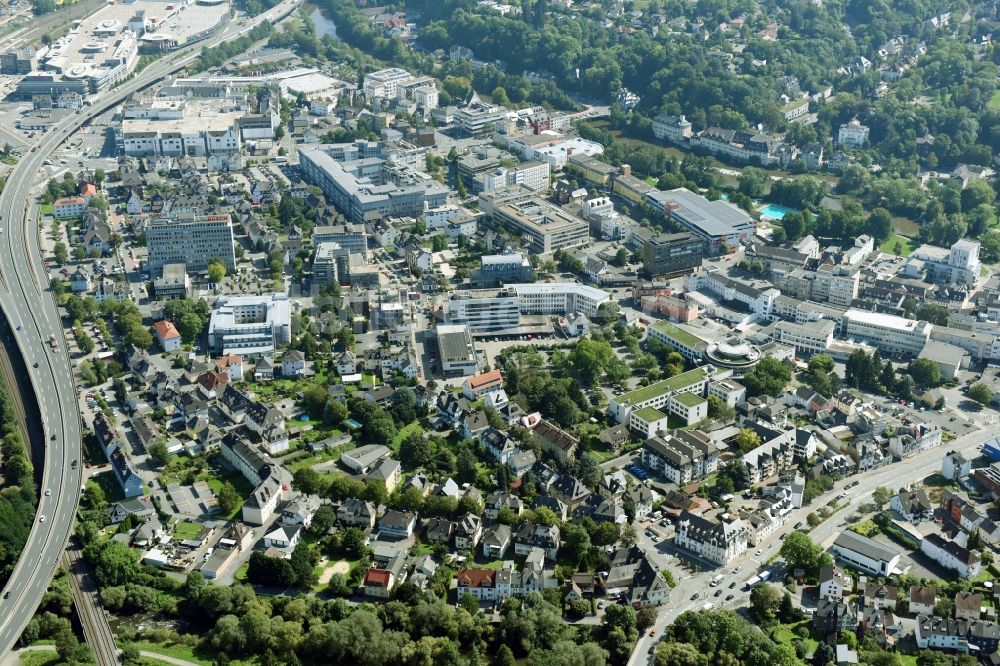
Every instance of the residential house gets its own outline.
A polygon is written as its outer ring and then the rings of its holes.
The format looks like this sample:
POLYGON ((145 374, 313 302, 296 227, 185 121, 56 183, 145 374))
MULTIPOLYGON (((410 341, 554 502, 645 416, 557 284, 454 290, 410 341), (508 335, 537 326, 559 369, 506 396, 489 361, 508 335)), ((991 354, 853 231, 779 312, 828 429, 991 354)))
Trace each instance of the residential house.
POLYGON ((277 548, 289 551, 290 558, 290 551, 294 549, 300 540, 303 533, 303 527, 300 525, 280 525, 268 533, 263 538, 263 544, 265 548, 277 548))
POLYGON ((959 620, 978 621, 981 615, 984 598, 982 594, 965 591, 960 591, 955 594, 954 601, 954 617, 959 620))
POLYGON ((675 545, 695 553, 701 557, 724 567, 747 551, 749 529, 741 519, 728 516, 720 516, 719 522, 714 522, 686 511, 678 518, 676 526, 675 545))
POLYGON ((963 578, 973 578, 978 575, 982 567, 981 558, 978 551, 967 549, 955 541, 949 540, 936 533, 932 533, 925 536, 921 542, 921 552, 937 562, 943 567, 954 570, 963 578))
POLYGON ((864 597, 864 606, 871 606, 883 610, 895 610, 899 596, 898 590, 895 586, 889 585, 873 580, 867 580, 863 589, 864 597))
POLYGON ((474 550, 478 544, 482 536, 483 530, 481 517, 469 513, 456 522, 454 535, 456 550, 463 551, 470 550, 474 550))
POLYGON ((293 349, 284 354, 281 361, 282 377, 299 377, 303 376, 305 372, 306 362, 305 356, 302 352, 293 349))
POLYGON ((856 607, 847 600, 820 599, 813 614, 812 625, 815 632, 822 637, 838 636, 841 632, 850 631, 855 631, 858 625, 858 617, 856 607))
POLYGON ((154 323, 154 328, 157 340, 164 352, 170 352, 179 350, 182 342, 181 336, 174 324, 167 320, 162 320, 154 323))
POLYGON ((909 612, 918 615, 929 615, 933 613, 933 609, 937 602, 937 589, 932 586, 926 586, 912 585, 909 591, 909 612))
POLYGON ((834 600, 839 600, 850 595, 853 588, 853 581, 845 574, 843 570, 835 566, 827 566, 822 568, 820 572, 818 593, 819 599, 834 600))
POLYGON ((565 462, 573 459, 579 443, 578 439, 543 418, 538 423, 532 431, 543 450, 550 451, 558 460, 565 462))
POLYGON ((515 555, 527 555, 535 547, 542 549, 548 559, 553 560, 557 559, 560 542, 560 531, 558 526, 549 526, 537 525, 529 521, 522 524, 514 535, 515 555))
POLYGON ((482 537, 482 552, 484 557, 492 559, 499 559, 504 557, 512 541, 512 535, 511 528, 503 524, 497 524, 486 529, 482 537))
POLYGON ((416 521, 416 514, 410 512, 391 510, 386 511, 382 517, 378 522, 378 529, 380 536, 396 539, 404 539, 412 536, 416 521))
POLYGON ((926 493, 922 488, 915 490, 910 490, 903 488, 890 499, 890 509, 901 518, 909 522, 918 522, 932 516, 933 506, 926 493))
POLYGON ((370 529, 374 527, 376 519, 376 509, 373 503, 355 498, 349 498, 337 509, 337 519, 342 525, 347 526, 360 527, 364 529, 370 529))

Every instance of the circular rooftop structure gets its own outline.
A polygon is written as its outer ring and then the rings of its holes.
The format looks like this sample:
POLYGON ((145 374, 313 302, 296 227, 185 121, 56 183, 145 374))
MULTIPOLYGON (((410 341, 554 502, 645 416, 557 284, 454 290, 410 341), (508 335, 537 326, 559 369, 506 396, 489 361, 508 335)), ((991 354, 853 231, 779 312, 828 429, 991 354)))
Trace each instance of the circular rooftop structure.
POLYGON ((106 49, 106 45, 104 42, 95 40, 87 42, 81 46, 80 51, 86 53, 96 53, 104 51, 106 49))
POLYGON ((63 73, 64 77, 70 79, 82 79, 87 77, 90 73, 90 65, 83 63, 77 63, 63 73))
POLYGON ((205 5, 209 6, 220 5, 225 4, 229 2, 229 0, 196 0, 196 5, 205 5))
POLYGON ((761 351, 754 345, 736 338, 731 338, 725 341, 710 344, 705 353, 709 362, 715 366, 732 370, 737 375, 743 375, 750 371, 760 360, 762 356, 761 351))

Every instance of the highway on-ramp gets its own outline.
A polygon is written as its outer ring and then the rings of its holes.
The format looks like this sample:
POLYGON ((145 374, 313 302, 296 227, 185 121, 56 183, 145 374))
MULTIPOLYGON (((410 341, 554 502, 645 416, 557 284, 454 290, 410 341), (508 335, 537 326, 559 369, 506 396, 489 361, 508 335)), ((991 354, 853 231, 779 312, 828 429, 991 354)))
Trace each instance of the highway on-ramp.
POLYGON ((82 442, 73 375, 61 319, 48 290, 48 280, 41 264, 37 239, 38 221, 28 214, 32 188, 38 185, 42 162, 87 121, 124 101, 129 95, 181 69, 206 48, 245 33, 262 21, 275 22, 291 13, 302 0, 288 0, 246 23, 229 22, 218 34, 192 48, 165 57, 146 67, 138 76, 103 94, 98 102, 63 120, 48 131, 11 171, 0 199, 0 306, 10 325, 29 375, 24 381, 30 382, 38 403, 46 440, 39 506, 26 546, 0 598, 0 656, 13 647, 41 601, 70 535, 82 484, 82 442), (55 336, 55 347, 50 346, 50 336, 55 336))

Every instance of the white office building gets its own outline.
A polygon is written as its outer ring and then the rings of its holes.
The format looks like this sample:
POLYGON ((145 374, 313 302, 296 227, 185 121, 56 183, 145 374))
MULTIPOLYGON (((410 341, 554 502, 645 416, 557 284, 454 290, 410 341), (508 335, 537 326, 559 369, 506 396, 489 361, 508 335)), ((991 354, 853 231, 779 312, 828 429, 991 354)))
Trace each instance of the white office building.
POLYGON ((256 296, 224 296, 217 300, 212 312, 209 327, 209 345, 220 354, 234 353, 244 356, 260 356, 274 353, 278 346, 289 342, 291 338, 290 304, 286 294, 275 293, 256 296))
POLYGON ((229 214, 202 216, 189 213, 179 215, 173 219, 160 219, 149 222, 145 229, 148 254, 147 269, 151 276, 158 277, 165 264, 184 264, 188 271, 204 271, 213 259, 220 259, 230 273, 235 271, 236 261, 232 223, 229 214))
POLYGON ((919 354, 928 341, 933 326, 927 322, 906 319, 898 316, 855 309, 850 309, 843 316, 844 337, 870 343, 876 347, 884 354, 904 354, 915 356, 919 354))
POLYGON ((583 314, 589 318, 597 317, 600 306, 613 301, 611 294, 601 289, 576 283, 527 283, 508 285, 516 292, 519 299, 520 314, 561 315, 577 312, 583 314))
POLYGON ((489 290, 457 292, 449 295, 447 317, 450 323, 467 325, 472 332, 482 332, 515 329, 519 326, 520 300, 516 291, 510 287, 497 290, 489 290))

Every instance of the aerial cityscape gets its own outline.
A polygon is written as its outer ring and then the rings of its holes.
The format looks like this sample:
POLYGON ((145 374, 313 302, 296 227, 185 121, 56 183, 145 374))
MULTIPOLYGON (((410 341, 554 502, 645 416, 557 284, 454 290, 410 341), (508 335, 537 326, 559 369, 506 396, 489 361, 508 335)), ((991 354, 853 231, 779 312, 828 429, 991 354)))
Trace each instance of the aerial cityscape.
POLYGON ((963 666, 1000 664, 1000 108, 1000 5, 980 1, 484 0, 7 0, 0 12, 0 666, 289 666, 347 664, 402 666, 963 666))

